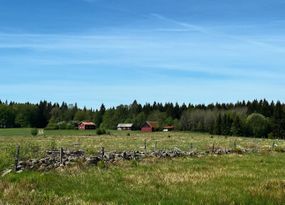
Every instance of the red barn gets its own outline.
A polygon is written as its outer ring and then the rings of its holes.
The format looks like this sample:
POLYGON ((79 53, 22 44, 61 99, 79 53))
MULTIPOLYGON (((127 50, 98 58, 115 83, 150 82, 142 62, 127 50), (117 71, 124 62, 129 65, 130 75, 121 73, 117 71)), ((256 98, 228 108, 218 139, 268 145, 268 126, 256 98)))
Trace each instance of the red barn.
POLYGON ((159 126, 158 122, 152 121, 148 121, 142 126, 141 131, 144 132, 152 132, 158 130, 159 126))
POLYGON ((85 122, 81 122, 78 127, 78 129, 83 130, 92 130, 96 129, 96 124, 92 122, 86 121, 85 122))

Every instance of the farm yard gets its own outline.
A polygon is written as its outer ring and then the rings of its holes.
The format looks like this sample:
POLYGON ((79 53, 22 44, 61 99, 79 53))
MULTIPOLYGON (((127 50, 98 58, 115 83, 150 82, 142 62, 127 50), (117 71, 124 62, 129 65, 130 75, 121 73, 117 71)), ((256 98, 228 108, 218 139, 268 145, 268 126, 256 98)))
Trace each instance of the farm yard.
POLYGON ((109 135, 97 136, 94 130, 83 131, 77 130, 47 131, 41 136, 32 137, 29 129, 0 129, 0 169, 2 173, 9 168, 13 168, 15 159, 16 145, 20 145, 20 160, 35 159, 45 156, 45 151, 62 148, 72 150, 82 150, 89 155, 97 154, 104 146, 105 152, 144 151, 146 142, 146 151, 151 152, 155 150, 171 150, 176 149, 186 151, 208 152, 209 154, 200 156, 167 158, 149 157, 139 160, 120 160, 113 163, 100 163, 96 165, 86 165, 81 161, 71 165, 47 171, 31 171, 25 170, 20 173, 12 172, 0 178, 0 204, 284 204, 285 198, 285 141, 279 140, 217 136, 208 134, 188 132, 160 132, 146 133, 126 131, 111 131, 109 135), (220 155, 209 152, 213 147, 221 149, 252 150, 248 153, 233 153, 220 155))
POLYGON ((285 0, 197 1, 189 0, 52 0, 41 1, 3 0, 0 9, 0 68, 0 205, 181 205, 285 205, 285 94, 284 90, 285 66, 285 0))

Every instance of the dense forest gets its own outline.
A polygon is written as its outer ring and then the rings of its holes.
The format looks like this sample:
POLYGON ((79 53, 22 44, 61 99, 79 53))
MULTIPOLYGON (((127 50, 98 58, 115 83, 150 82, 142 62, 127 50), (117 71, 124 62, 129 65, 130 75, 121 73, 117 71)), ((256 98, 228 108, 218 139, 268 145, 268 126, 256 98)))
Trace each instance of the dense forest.
POLYGON ((279 102, 269 102, 265 100, 254 100, 254 101, 220 104, 219 103, 206 105, 201 104, 197 105, 187 104, 157 103, 141 105, 136 101, 129 105, 121 105, 106 109, 104 105, 101 105, 100 109, 95 110, 84 108, 78 108, 77 104, 69 105, 64 102, 61 104, 42 101, 37 104, 26 103, 4 102, 0 101, 0 128, 33 127, 51 129, 76 129, 78 122, 86 120, 95 122, 98 127, 109 129, 116 129, 117 123, 133 123, 135 129, 139 129, 146 120, 157 121, 161 127, 168 125, 174 125, 176 130, 189 131, 208 132, 212 134, 224 135, 250 136, 272 138, 285 138, 285 107, 284 103, 279 102))

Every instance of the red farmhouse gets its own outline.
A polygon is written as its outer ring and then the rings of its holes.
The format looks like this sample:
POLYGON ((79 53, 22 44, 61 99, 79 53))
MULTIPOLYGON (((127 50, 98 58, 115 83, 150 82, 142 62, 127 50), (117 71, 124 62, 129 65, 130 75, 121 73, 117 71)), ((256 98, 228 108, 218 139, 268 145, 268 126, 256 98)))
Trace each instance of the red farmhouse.
POLYGON ((78 127, 78 129, 83 130, 92 130, 96 129, 96 124, 95 123, 86 121, 87 122, 81 122, 78 127))
POLYGON ((158 122, 152 121, 148 121, 142 126, 141 131, 144 132, 152 132, 158 130, 159 126, 158 122))

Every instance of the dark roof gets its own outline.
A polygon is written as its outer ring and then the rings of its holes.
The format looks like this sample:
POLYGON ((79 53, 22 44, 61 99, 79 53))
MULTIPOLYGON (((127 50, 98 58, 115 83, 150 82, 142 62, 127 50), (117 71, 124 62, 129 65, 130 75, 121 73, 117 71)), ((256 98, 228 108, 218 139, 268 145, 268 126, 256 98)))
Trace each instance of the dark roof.
POLYGON ((169 126, 164 126, 163 129, 174 129, 176 127, 172 126, 167 125, 169 126))

